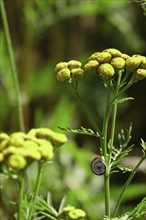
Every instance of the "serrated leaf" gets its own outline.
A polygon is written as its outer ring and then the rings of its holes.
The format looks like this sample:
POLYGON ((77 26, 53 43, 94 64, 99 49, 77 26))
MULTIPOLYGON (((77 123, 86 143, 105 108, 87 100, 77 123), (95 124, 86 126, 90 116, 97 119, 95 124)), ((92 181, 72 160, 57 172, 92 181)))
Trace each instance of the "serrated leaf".
POLYGON ((116 103, 121 104, 125 102, 130 100, 134 100, 134 98, 132 97, 126 97, 128 98, 123 98, 116 100, 115 99, 114 105, 116 103))
POLYGON ((144 151, 146 151, 146 141, 145 143, 143 139, 141 139, 141 145, 144 151))
POLYGON ((131 218, 127 212, 125 215, 124 213, 124 215, 120 217, 110 218, 106 216, 105 215, 103 220, 131 220, 132 218, 132 216, 131 218))
POLYGON ((67 128, 57 127, 63 131, 69 132, 77 134, 80 134, 94 136, 99 137, 100 136, 98 132, 95 132, 91 129, 84 128, 82 125, 81 128, 77 129, 72 129, 68 127, 67 128))
POLYGON ((135 210, 132 210, 129 214, 131 217, 136 218, 137 218, 137 219, 145 214, 146 214, 146 197, 144 197, 140 203, 133 209, 135 210))

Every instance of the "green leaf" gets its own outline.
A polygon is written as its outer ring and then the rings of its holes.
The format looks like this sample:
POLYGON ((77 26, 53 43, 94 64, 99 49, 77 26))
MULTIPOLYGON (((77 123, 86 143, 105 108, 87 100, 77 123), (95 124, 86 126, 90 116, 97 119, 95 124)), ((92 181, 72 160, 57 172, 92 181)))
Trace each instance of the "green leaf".
POLYGON ((61 201, 59 208, 59 213, 62 212, 62 211, 66 204, 67 198, 65 195, 61 201))
POLYGON ((124 98, 116 100, 115 99, 114 105, 116 103, 121 104, 125 102, 130 100, 134 100, 134 98, 132 97, 126 97, 128 98, 124 98))
POLYGON ((123 173, 128 172, 132 172, 133 170, 133 168, 131 167, 124 167, 120 165, 117 166, 123 173))
POLYGON ((57 127, 60 129, 64 131, 73 133, 78 134, 88 135, 93 136, 99 137, 100 136, 98 132, 94 132, 93 130, 85 128, 82 126, 80 127, 82 128, 76 129, 72 129, 68 127, 67 128, 57 127))
POLYGON ((146 141, 145 143, 143 139, 141 139, 141 145, 144 151, 146 151, 146 141))
POLYGON ((130 216, 134 218, 138 218, 144 215, 145 213, 146 215, 146 197, 144 197, 142 201, 133 209, 135 210, 132 210, 129 214, 130 216))

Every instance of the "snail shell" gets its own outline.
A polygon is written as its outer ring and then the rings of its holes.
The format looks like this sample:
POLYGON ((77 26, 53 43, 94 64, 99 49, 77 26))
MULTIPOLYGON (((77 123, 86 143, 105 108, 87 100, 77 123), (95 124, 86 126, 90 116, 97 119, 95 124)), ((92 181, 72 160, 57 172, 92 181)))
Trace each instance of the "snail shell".
POLYGON ((106 170, 106 166, 104 162, 104 157, 102 156, 98 156, 94 158, 91 163, 91 169, 94 174, 99 175, 103 175, 104 174, 106 170))

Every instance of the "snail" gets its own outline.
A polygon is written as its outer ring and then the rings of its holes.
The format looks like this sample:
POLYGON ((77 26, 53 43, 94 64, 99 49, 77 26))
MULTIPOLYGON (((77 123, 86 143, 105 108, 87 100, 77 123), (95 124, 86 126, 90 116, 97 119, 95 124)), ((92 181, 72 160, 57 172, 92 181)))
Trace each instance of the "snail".
POLYGON ((106 166, 104 161, 104 157, 102 156, 98 156, 94 158, 91 163, 91 170, 92 170, 94 174, 99 175, 103 175, 104 174, 106 170, 106 166))

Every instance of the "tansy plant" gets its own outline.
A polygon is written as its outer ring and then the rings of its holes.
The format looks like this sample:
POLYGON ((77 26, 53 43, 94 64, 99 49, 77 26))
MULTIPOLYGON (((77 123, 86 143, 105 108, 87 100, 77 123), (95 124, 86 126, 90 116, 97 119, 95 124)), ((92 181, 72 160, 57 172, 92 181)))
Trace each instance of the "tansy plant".
POLYGON ((1 8, 1 12, 3 23, 10 61, 11 73, 12 73, 17 103, 18 119, 20 130, 19 132, 15 132, 9 135, 5 133, 0 133, 0 159, 1 173, 13 179, 16 179, 19 188, 18 193, 18 201, 16 201, 18 211, 15 215, 15 219, 20 220, 26 220, 45 219, 43 218, 54 220, 69 220, 74 219, 78 220, 83 218, 87 215, 83 210, 67 205, 65 199, 62 200, 58 211, 53 208, 50 196, 48 193, 47 202, 41 197, 38 194, 40 186, 43 169, 45 164, 52 161, 54 156, 55 149, 60 146, 67 142, 67 138, 65 134, 57 133, 48 128, 38 128, 32 129, 27 133, 24 132, 24 123, 21 104, 19 87, 16 67, 8 25, 6 13, 4 5, 3 0, 1 0, 0 3, 1 8), (27 170, 33 162, 36 162, 38 166, 37 175, 36 179, 35 184, 34 192, 30 193, 28 191, 26 178, 27 170))
MULTIPOLYGON (((113 48, 103 50, 102 52, 96 52, 90 56, 84 66, 78 60, 71 60, 68 62, 61 62, 57 64, 55 70, 57 78, 60 82, 66 82, 70 84, 76 97, 84 111, 88 119, 94 130, 82 128, 80 129, 60 128, 63 130, 86 135, 92 135, 100 140, 100 147, 101 155, 96 157, 92 162, 91 167, 94 173, 98 175, 104 175, 105 208, 105 215, 104 219, 109 219, 116 216, 118 210, 124 194, 127 188, 141 163, 143 162, 146 157, 145 153, 146 149, 146 143, 141 139, 142 157, 136 166, 130 169, 126 167, 122 167, 120 163, 123 158, 127 156, 132 149, 133 145, 128 145, 131 138, 131 133, 132 125, 125 131, 122 129, 118 136, 118 143, 115 143, 116 118, 118 105, 134 98, 131 97, 122 98, 122 95, 133 85, 146 77, 146 57, 138 54, 131 56, 125 54, 118 50, 113 48), (97 76, 97 80, 102 80, 104 86, 106 91, 106 99, 104 112, 102 125, 100 128, 97 122, 94 119, 88 108, 85 104, 78 91, 79 81, 83 78, 84 74, 90 74, 91 78, 93 73, 97 76), (121 192, 113 213, 111 213, 110 198, 110 181, 111 175, 118 170, 125 172, 126 170, 131 172, 121 192), (111 117, 112 121, 109 130, 109 117, 111 117)), ((134 219, 139 217, 145 213, 146 209, 144 205, 145 198, 134 211, 127 213, 120 219, 134 219)), ((116 220, 121 218, 112 218, 116 220)))

